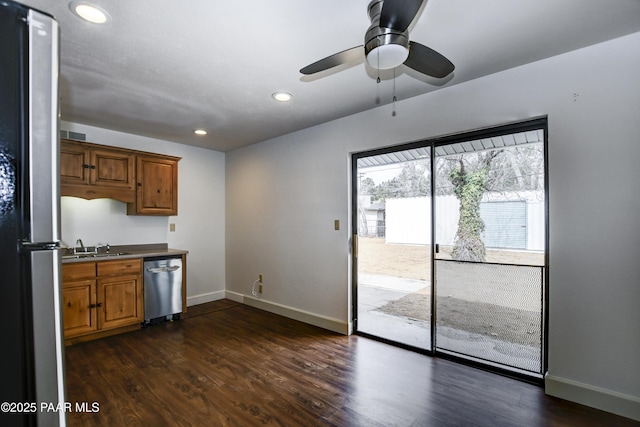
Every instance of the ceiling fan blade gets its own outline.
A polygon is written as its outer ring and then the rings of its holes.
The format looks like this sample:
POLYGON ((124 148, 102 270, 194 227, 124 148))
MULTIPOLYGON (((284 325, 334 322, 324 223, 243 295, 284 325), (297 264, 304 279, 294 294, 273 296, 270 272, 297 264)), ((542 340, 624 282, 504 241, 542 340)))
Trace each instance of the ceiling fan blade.
POLYGON ((422 5, 424 0, 384 0, 380 17, 380 26, 393 29, 404 32, 409 26, 414 19, 419 10, 422 5))
POLYGON ((360 45, 332 55, 311 64, 301 69, 300 73, 307 75, 312 74, 329 69, 342 64, 358 60, 364 57, 364 50, 362 45, 360 45))
POLYGON ((419 43, 410 41, 409 56, 403 64, 423 74, 438 78, 442 78, 454 71, 455 67, 451 61, 439 53, 419 43))

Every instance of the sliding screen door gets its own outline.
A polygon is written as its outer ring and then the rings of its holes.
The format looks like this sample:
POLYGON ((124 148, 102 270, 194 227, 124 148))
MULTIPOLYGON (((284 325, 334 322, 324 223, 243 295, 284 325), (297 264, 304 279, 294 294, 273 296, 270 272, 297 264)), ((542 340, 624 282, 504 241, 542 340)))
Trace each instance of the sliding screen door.
POLYGON ((436 350, 498 366, 538 374, 542 373, 542 340, 545 251, 545 212, 543 132, 539 130, 494 138, 492 142, 472 141, 436 147, 436 168, 441 172, 436 176, 435 225, 438 250, 435 256, 436 350), (515 136, 527 144, 506 146, 504 142, 514 141, 515 136))

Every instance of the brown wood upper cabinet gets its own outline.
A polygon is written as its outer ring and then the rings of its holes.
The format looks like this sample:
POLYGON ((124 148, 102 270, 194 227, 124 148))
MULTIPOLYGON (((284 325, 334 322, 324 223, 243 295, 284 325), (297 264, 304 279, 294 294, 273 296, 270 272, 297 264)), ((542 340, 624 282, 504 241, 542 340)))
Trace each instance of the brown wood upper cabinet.
POLYGON ((86 199, 110 198, 127 203, 127 215, 177 215, 177 183, 178 175, 177 164, 180 158, 176 157, 70 140, 62 139, 60 151, 61 195, 78 197, 86 199))
POLYGON ((137 182, 136 201, 127 205, 127 213, 135 215, 177 215, 178 201, 178 160, 167 156, 145 155, 138 155, 136 160, 137 182))
POLYGON ((111 198, 125 202, 133 202, 135 198, 135 154, 125 150, 66 140, 61 140, 60 159, 61 185, 61 194, 89 199, 102 198, 111 198))

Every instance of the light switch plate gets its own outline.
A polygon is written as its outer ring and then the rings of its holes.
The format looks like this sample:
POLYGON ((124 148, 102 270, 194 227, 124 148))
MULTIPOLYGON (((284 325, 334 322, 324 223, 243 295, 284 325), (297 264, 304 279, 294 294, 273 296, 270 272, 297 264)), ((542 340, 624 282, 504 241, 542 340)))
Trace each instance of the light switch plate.
POLYGON ((334 230, 340 230, 340 221, 336 219, 335 221, 334 219, 334 230))

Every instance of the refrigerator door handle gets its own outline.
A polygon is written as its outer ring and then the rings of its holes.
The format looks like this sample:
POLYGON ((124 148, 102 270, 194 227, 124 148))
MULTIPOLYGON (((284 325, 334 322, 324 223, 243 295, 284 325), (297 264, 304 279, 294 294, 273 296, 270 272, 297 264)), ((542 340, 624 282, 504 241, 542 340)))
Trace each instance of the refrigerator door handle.
POLYGON ((57 22, 50 17, 31 9, 28 14, 29 34, 29 68, 28 72, 29 96, 28 166, 29 200, 28 236, 23 236, 25 243, 47 243, 60 241, 59 194, 59 153, 58 120, 59 34, 57 22))
MULTIPOLYGON (((30 252, 31 290, 32 313, 33 319, 33 348, 35 371, 35 390, 37 402, 50 402, 57 405, 65 403, 64 368, 64 335, 63 331, 60 257, 60 250, 39 250, 30 252)), ((37 413, 38 425, 59 426, 67 425, 64 411, 45 412, 37 413)))

